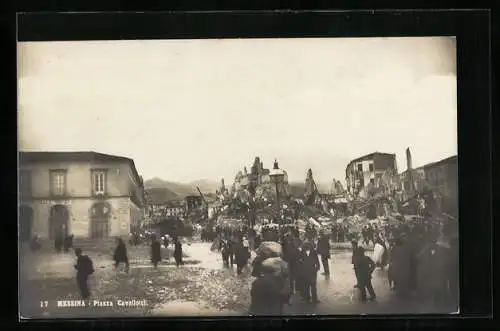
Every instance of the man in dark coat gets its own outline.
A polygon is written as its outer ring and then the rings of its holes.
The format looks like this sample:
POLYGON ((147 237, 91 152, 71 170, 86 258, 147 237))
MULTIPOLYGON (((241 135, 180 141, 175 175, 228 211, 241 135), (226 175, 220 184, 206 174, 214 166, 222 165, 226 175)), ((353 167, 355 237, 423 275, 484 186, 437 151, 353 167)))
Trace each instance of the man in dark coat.
POLYGON ((251 299, 250 314, 255 315, 281 315, 283 310, 282 283, 283 281, 281 277, 275 275, 270 271, 264 269, 262 274, 252 283, 251 290, 251 299))
POLYGON ((235 260, 236 246, 234 241, 232 237, 229 237, 228 241, 227 239, 227 246, 229 257, 229 266, 231 266, 231 267, 235 264, 235 260))
POLYGON ((56 234, 54 241, 54 246, 57 253, 59 253, 62 251, 63 241, 64 241, 63 234, 60 232, 56 234))
POLYGON ((323 267, 324 271, 324 275, 330 275, 329 264, 330 254, 330 250, 331 248, 328 236, 324 235, 322 235, 318 241, 318 252, 321 256, 321 260, 323 267))
POLYGON ((126 272, 130 271, 129 270, 129 262, 128 258, 127 249, 124 242, 122 238, 117 238, 117 246, 114 253, 113 259, 115 263, 115 268, 117 268, 118 267, 120 263, 124 263, 126 268, 125 269, 126 272))
POLYGON ((158 264, 161 260, 161 246, 160 242, 156 239, 156 235, 152 237, 151 252, 151 261, 153 264, 156 269, 158 265, 158 264))
POLYGON ((237 274, 241 274, 243 269, 247 264, 249 259, 250 259, 250 252, 249 247, 245 246, 242 242, 238 244, 238 247, 236 253, 237 274))
POLYGON ((300 266, 304 284, 305 293, 305 297, 304 299, 308 301, 312 300, 313 303, 319 303, 317 292, 317 273, 320 268, 320 264, 317 252, 314 249, 313 245, 310 243, 306 243, 303 248, 301 257, 301 261, 300 266))
MULTIPOLYGON (((358 243, 356 240, 352 240, 351 242, 352 248, 352 252, 351 263, 353 266, 354 271, 356 280, 358 279, 358 277, 357 266, 355 262, 357 254, 358 247, 358 243)), ((356 282, 355 287, 358 287, 358 283, 356 282)))
POLYGON ((30 248, 33 252, 34 251, 40 250, 41 246, 39 239, 37 235, 34 235, 31 240, 30 243, 30 248))
POLYGON ((179 239, 176 239, 175 244, 174 252, 173 255, 176 262, 176 266, 178 267, 181 265, 183 265, 182 256, 183 254, 182 249, 182 245, 179 239))
POLYGON ((94 273, 94 270, 92 260, 86 255, 82 255, 82 251, 79 247, 75 250, 75 254, 77 257, 77 261, 74 267, 77 271, 76 280, 77 278, 77 285, 79 289, 81 296, 84 300, 88 299, 90 296, 90 292, 87 281, 88 280, 88 276, 94 273))
POLYGON ((337 224, 334 224, 331 228, 331 235, 333 242, 338 242, 338 229, 337 224))
POLYGON ((63 244, 63 248, 64 252, 69 252, 69 249, 72 248, 73 244, 73 235, 68 235, 64 237, 63 244))
POLYGON ((371 282, 372 276, 371 276, 376 267, 374 261, 369 257, 365 255, 365 251, 363 247, 357 247, 357 254, 355 258, 355 264, 357 271, 357 281, 358 287, 361 292, 361 297, 362 301, 366 301, 366 291, 367 289, 370 295, 370 300, 375 300, 376 296, 371 282))
POLYGON ((221 254, 223 262, 223 264, 225 267, 229 267, 229 249, 228 244, 225 240, 221 240, 221 254))

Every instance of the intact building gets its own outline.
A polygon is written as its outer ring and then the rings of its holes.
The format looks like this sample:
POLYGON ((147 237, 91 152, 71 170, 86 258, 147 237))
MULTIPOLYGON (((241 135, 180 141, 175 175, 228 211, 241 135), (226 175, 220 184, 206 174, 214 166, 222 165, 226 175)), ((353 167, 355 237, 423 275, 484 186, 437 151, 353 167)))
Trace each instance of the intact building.
POLYGON ((58 235, 73 235, 77 238, 103 238, 128 235, 131 229, 139 225, 144 216, 144 192, 143 181, 137 171, 133 160, 129 158, 92 152, 19 152, 19 194, 20 198, 19 217, 20 240, 28 240, 35 234, 42 238, 54 239, 58 235))
POLYGON ((375 152, 370 154, 369 154, 350 161, 346 168, 346 183, 348 192, 355 195, 359 194, 364 187, 370 183, 376 187, 384 174, 388 171, 397 172, 396 154, 375 152))
POLYGON ((152 216, 159 217, 164 217, 168 216, 175 217, 180 217, 185 215, 185 201, 169 201, 162 203, 152 204, 148 207, 151 209, 152 216))
POLYGON ((166 216, 179 217, 184 216, 185 212, 185 203, 182 201, 175 201, 168 203, 165 207, 165 212, 166 216))

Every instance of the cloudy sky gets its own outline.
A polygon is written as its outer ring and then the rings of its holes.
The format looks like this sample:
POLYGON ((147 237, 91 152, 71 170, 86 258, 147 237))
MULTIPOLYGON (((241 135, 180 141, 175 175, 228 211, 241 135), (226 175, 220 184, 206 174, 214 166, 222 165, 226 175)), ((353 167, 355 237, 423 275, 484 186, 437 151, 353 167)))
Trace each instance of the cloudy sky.
POLYGON ((373 38, 331 39, 251 39, 19 43, 18 49, 19 103, 19 146, 21 150, 94 151, 131 157, 144 178, 160 177, 167 180, 185 182, 200 179, 218 180, 222 177, 231 180, 238 169, 251 164, 255 156, 260 155, 266 166, 271 167, 275 157, 288 172, 291 180, 304 181, 308 167, 312 169, 317 181, 329 183, 333 177, 344 181, 346 164, 349 160, 374 151, 397 154, 399 170, 405 170, 405 148, 411 147, 414 167, 457 154, 456 110, 456 46, 453 38, 373 38))

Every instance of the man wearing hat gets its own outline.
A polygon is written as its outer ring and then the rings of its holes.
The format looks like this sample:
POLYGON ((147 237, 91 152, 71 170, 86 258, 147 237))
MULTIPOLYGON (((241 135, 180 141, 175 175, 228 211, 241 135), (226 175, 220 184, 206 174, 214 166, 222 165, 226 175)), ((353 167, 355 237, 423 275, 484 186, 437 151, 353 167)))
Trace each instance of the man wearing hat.
POLYGON ((330 275, 329 262, 331 245, 330 247, 329 237, 325 234, 323 233, 322 232, 318 241, 318 252, 321 256, 321 260, 323 265, 324 273, 326 275, 330 275))
POLYGON ((316 284, 317 280, 317 273, 320 268, 320 264, 318 255, 313 246, 310 242, 305 242, 302 250, 301 263, 305 293, 305 297, 304 299, 308 301, 312 300, 313 303, 319 303, 317 292, 317 288, 316 284))
POLYGON ((371 280, 373 271, 374 271, 376 266, 373 260, 369 257, 365 255, 365 250, 363 247, 359 247, 356 252, 355 267, 357 270, 357 281, 358 287, 361 292, 361 300, 366 302, 366 291, 367 289, 370 295, 370 300, 376 300, 376 295, 373 288, 371 280))

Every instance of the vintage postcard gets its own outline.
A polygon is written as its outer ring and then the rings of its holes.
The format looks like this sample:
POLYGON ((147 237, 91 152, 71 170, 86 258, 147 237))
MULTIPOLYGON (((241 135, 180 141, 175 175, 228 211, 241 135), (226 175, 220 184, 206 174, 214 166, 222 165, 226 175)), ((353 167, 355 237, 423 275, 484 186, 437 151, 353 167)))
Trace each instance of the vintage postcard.
POLYGON ((453 37, 417 37, 408 38, 316 38, 18 42, 19 246, 19 297, 21 318, 72 318, 93 317, 297 315, 458 313, 459 307, 456 43, 453 37))

